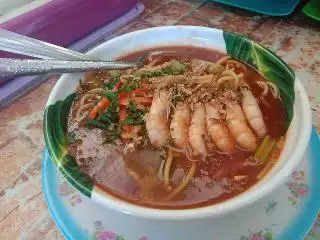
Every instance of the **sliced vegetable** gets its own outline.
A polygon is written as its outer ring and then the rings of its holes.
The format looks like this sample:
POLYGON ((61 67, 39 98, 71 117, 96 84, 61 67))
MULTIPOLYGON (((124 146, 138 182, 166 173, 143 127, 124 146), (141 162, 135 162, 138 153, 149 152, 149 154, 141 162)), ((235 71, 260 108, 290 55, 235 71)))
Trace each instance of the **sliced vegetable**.
POLYGON ((114 89, 117 90, 124 84, 120 81, 114 85, 114 89))
POLYGON ((152 77, 156 77, 163 76, 163 73, 160 71, 153 71, 152 73, 152 77))
POLYGON ((136 118, 128 117, 128 118, 122 121, 121 124, 124 125, 139 125, 143 123, 144 121, 144 119, 140 118, 136 118))
POLYGON ((136 89, 141 87, 141 79, 133 78, 132 77, 127 79, 126 80, 126 81, 124 85, 119 88, 119 91, 124 92, 130 93, 132 92, 136 89))
POLYGON ((146 106, 151 106, 152 102, 153 97, 152 99, 152 97, 140 97, 136 96, 138 97, 133 97, 132 99, 135 103, 140 104, 146 106))
MULTIPOLYGON (((126 107, 125 114, 123 112, 119 114, 123 116, 120 117, 121 122, 119 122, 123 125, 139 125, 143 123, 144 121, 144 111, 138 109, 136 103, 131 100, 130 100, 126 107)), ((121 108, 120 112, 123 111, 121 108)))
POLYGON ((113 100, 107 109, 106 109, 102 112, 100 112, 99 117, 96 119, 103 122, 108 126, 112 123, 118 123, 119 119, 119 113, 118 115, 119 107, 118 109, 119 105, 117 98, 114 102, 113 100))
POLYGON ((120 121, 122 121, 126 119, 127 117, 126 108, 124 107, 120 107, 119 116, 120 121))
POLYGON ((149 90, 149 84, 145 84, 145 83, 141 85, 143 86, 134 90, 133 95, 144 94, 146 94, 149 90))
POLYGON ((261 160, 264 164, 268 159, 268 158, 274 147, 276 143, 276 140, 275 139, 271 139, 268 145, 264 150, 261 155, 261 160))
POLYGON ((127 107, 128 112, 131 113, 129 112, 133 112, 137 111, 137 107, 135 103, 132 101, 130 101, 127 107))
POLYGON ((139 72, 136 76, 141 78, 142 79, 154 77, 158 76, 162 76, 164 74, 160 71, 145 71, 147 70, 139 72))
POLYGON ((115 86, 120 80, 120 77, 112 77, 112 79, 111 77, 109 81, 106 85, 107 89, 112 90, 115 86))
POLYGON ((267 161, 270 154, 274 148, 276 144, 276 139, 272 139, 268 134, 267 136, 265 136, 261 144, 258 148, 255 154, 255 157, 259 162, 264 164, 267 161))
POLYGON ((133 92, 135 88, 133 87, 135 86, 131 86, 127 84, 124 85, 119 89, 120 91, 129 93, 133 92))
POLYGON ((260 173, 258 174, 257 179, 260 179, 265 176, 268 171, 276 162, 276 161, 279 157, 284 144, 284 138, 283 136, 279 138, 269 156, 268 162, 267 163, 260 173))
POLYGON ((129 94, 128 94, 124 92, 120 92, 119 95, 119 102, 120 106, 124 106, 128 105, 129 101, 129 94))
POLYGON ((88 116, 89 119, 95 119, 98 114, 99 110, 97 106, 94 106, 92 110, 90 112, 88 116))
MULTIPOLYGON (((126 107, 122 107, 124 106, 120 107, 119 116, 119 118, 120 122, 126 121, 125 120, 127 117, 126 107)), ((132 132, 132 128, 133 130, 132 126, 128 125, 126 125, 122 124, 121 129, 126 132, 128 133, 132 132)))
POLYGON ((174 106, 176 106, 177 103, 182 100, 182 96, 180 95, 176 95, 174 96, 173 96, 171 101, 174 106))
POLYGON ((104 96, 106 96, 110 101, 114 101, 117 100, 118 96, 119 98, 119 94, 117 92, 113 91, 106 91, 105 93, 104 91, 104 96))
POLYGON ((268 144, 268 143, 270 140, 270 136, 268 135, 264 137, 262 142, 258 148, 255 154, 255 158, 257 159, 261 159, 261 154, 268 144))
POLYGON ((99 110, 99 111, 103 111, 110 105, 110 101, 105 97, 103 97, 98 103, 97 105, 99 110))
POLYGON ((164 67, 166 68, 162 69, 162 72, 166 75, 173 75, 173 71, 171 67, 164 67))
POLYGON ((183 73, 186 69, 186 65, 184 65, 184 64, 180 62, 175 60, 171 65, 171 68, 173 72, 174 75, 183 73))
POLYGON ((99 121, 92 119, 88 118, 86 123, 88 127, 89 126, 94 126, 101 129, 106 129, 107 127, 106 125, 99 121))
POLYGON ((97 116, 99 112, 103 111, 110 105, 110 101, 105 97, 104 97, 100 100, 99 100, 98 104, 95 106, 93 108, 90 112, 88 116, 91 119, 97 118, 95 117, 97 116))

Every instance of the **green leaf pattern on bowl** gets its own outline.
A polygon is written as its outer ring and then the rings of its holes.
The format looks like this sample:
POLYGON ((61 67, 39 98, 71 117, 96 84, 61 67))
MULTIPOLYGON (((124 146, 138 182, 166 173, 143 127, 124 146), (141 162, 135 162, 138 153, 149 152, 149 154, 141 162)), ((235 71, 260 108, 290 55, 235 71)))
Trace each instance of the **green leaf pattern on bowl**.
POLYGON ((93 183, 90 179, 82 170, 77 164, 75 158, 69 155, 67 147, 68 142, 66 137, 67 129, 67 120, 70 108, 74 99, 77 94, 70 94, 66 99, 62 101, 58 101, 54 104, 49 106, 45 109, 44 116, 44 130, 46 145, 52 160, 56 165, 62 173, 65 178, 74 186, 84 194, 89 197, 91 196, 92 186, 93 188, 93 183))

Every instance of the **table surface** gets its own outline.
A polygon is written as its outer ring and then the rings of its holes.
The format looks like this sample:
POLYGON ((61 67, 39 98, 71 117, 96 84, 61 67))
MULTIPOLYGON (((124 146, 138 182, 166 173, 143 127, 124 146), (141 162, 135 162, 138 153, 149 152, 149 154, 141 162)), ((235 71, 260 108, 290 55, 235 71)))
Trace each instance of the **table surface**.
MULTIPOLYGON (((63 239, 50 216, 43 197, 41 183, 41 155, 45 145, 43 137, 42 126, 43 111, 49 94, 56 82, 57 78, 51 78, 0 112, 0 167, 2 171, 0 177, 0 239, 63 239)), ((286 61, 295 71, 297 76, 301 79, 309 97, 313 113, 313 124, 320 132, 320 27, 304 18, 298 12, 287 18, 271 18, 216 4, 194 0, 183 1, 173 0, 144 0, 140 2, 145 3, 145 11, 138 19, 117 31, 116 36, 135 30, 157 26, 180 24, 181 25, 197 25, 215 27, 228 31, 244 34, 274 51, 286 61)))

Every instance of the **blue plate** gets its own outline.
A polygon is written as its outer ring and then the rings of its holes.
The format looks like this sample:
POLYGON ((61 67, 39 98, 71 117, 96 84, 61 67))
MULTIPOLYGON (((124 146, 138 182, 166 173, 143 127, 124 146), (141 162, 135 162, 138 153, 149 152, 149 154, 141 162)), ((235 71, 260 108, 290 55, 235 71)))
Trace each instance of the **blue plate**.
POLYGON ((241 8, 244 9, 262 14, 273 16, 285 16, 291 14, 297 6, 301 0, 213 0, 213 2, 217 2, 235 7, 241 8))
MULTIPOLYGON (((227 220, 222 218, 217 220, 223 223, 226 221, 233 226, 232 232, 228 231, 228 226, 221 228, 227 228, 222 231, 223 237, 220 232, 212 239, 245 240, 259 239, 260 240, 302 240, 307 235, 306 240, 320 240, 320 215, 314 226, 313 224, 320 208, 320 186, 319 182, 320 170, 320 141, 316 131, 314 128, 307 153, 304 160, 300 165, 293 173, 291 178, 276 191, 257 203, 237 213, 237 219, 241 220, 234 225, 234 215, 226 216, 227 220)), ((87 239, 104 240, 136 240, 179 239, 170 237, 163 238, 157 236, 163 233, 150 231, 148 227, 137 225, 132 232, 129 226, 118 228, 119 223, 115 224, 116 218, 120 214, 108 212, 106 208, 94 202, 80 193, 68 184, 56 170, 46 150, 43 160, 42 179, 44 195, 50 212, 56 224, 66 239, 75 240, 83 240, 87 239), (140 230, 139 234, 132 233, 140 230)), ((212 228, 219 224, 219 222, 212 222, 212 228)))

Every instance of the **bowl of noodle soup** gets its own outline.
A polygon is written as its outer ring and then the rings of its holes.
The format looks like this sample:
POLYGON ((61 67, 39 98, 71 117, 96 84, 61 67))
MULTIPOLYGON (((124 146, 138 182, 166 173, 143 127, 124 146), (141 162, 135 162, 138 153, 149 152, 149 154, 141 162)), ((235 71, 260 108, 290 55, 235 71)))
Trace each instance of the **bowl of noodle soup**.
POLYGON ((118 71, 64 74, 51 92, 44 115, 44 137, 52 160, 69 183, 86 196, 117 212, 127 213, 136 217, 161 220, 215 218, 252 204, 276 189, 283 183, 300 161, 307 146, 311 131, 311 112, 305 90, 289 66, 268 49, 242 36, 212 28, 189 26, 173 26, 152 28, 129 33, 110 40, 91 50, 87 54, 104 59, 126 59, 133 60, 145 54, 149 54, 142 67, 118 71))

